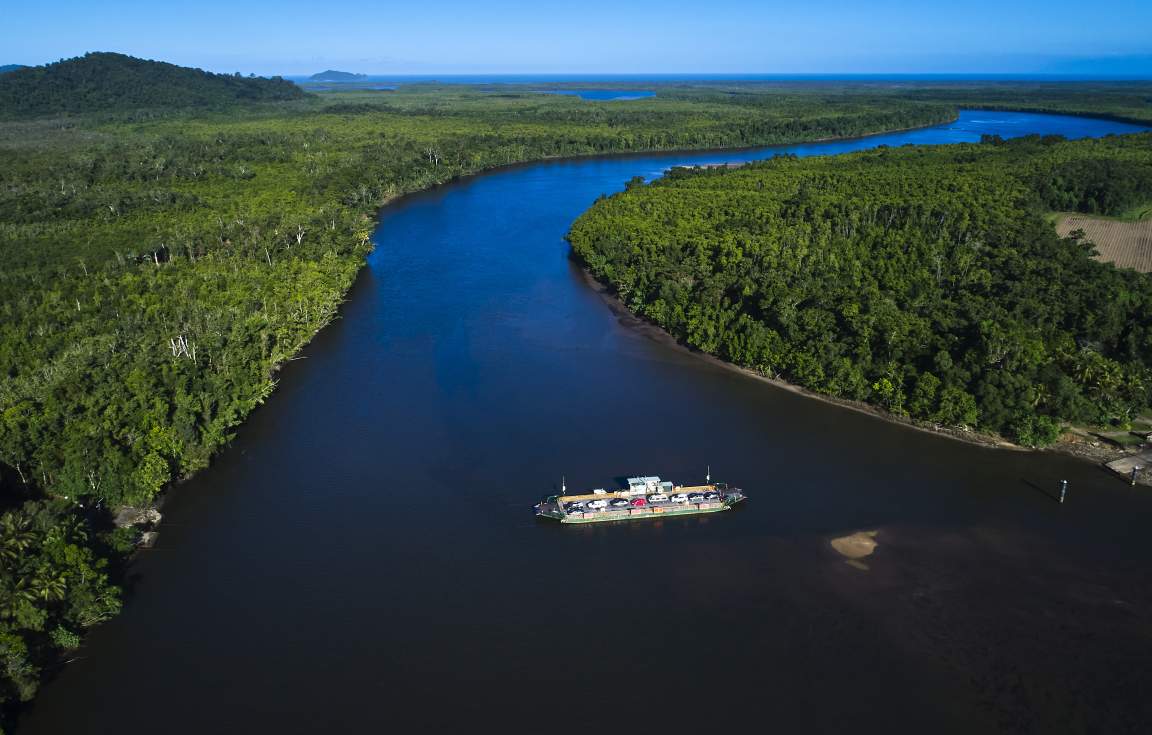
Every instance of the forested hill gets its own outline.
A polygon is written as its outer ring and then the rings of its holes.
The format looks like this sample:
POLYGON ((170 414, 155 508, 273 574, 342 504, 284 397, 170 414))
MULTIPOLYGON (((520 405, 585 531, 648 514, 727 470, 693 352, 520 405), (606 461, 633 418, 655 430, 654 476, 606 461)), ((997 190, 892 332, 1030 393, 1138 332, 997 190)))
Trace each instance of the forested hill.
POLYGON ((20 68, 0 76, 0 115, 13 117, 34 116, 67 112, 73 113, 141 108, 207 108, 233 106, 237 104, 301 99, 307 94, 296 85, 277 77, 271 79, 212 73, 162 62, 140 59, 116 53, 96 52, 42 66, 20 68))
POLYGON ((18 64, 7 64, 5 65, 0 65, 0 74, 6 73, 29 67, 18 64))
POLYGON ((630 306, 694 348, 826 394, 876 404, 895 414, 1002 434, 1033 446, 1054 441, 1063 422, 1125 424, 1152 401, 1152 278, 1093 260, 1091 244, 1058 237, 1041 213, 1070 208, 1111 214, 1152 197, 1152 133, 1073 142, 1054 137, 923 148, 885 149, 839 157, 781 158, 735 170, 677 170, 647 186, 634 181, 625 192, 599 202, 576 222, 569 236, 576 254, 630 306))

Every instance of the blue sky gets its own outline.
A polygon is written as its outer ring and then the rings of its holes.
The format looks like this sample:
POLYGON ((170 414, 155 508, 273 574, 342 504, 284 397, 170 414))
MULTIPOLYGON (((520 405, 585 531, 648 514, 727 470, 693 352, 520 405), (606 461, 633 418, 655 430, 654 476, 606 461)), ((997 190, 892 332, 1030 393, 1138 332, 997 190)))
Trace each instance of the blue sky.
POLYGON ((41 64, 93 50, 110 50, 218 71, 266 74, 304 74, 330 68, 378 74, 611 73, 976 73, 1152 75, 1152 0, 1103 0, 1093 3, 1052 0, 950 2, 877 0, 870 2, 782 2, 742 0, 683 1, 677 0, 580 0, 566 3, 444 0, 326 3, 321 1, 207 0, 178 4, 123 0, 28 3, 6 0, 0 31, 0 63, 41 64))

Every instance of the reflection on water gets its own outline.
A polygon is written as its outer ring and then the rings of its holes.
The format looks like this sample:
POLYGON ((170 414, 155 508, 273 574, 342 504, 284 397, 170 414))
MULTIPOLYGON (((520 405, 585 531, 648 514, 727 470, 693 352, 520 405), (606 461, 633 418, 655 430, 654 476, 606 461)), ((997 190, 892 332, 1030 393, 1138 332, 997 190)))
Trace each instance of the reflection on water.
POLYGON ((655 96, 655 92, 650 90, 610 89, 559 89, 555 90, 534 90, 540 94, 573 95, 585 100, 608 101, 626 101, 643 99, 655 96))

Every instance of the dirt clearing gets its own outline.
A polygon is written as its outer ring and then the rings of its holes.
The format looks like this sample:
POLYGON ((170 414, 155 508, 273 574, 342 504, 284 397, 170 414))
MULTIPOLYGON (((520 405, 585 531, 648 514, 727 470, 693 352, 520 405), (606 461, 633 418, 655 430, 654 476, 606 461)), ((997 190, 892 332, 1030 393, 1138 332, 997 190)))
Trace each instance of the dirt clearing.
POLYGON ((1114 263, 1119 267, 1130 268, 1142 272, 1152 272, 1152 219, 1131 222, 1102 219, 1076 215, 1065 215, 1058 220, 1056 226, 1057 232, 1062 236, 1067 236, 1071 232, 1078 229, 1083 230, 1089 240, 1095 244, 1101 260, 1114 263))

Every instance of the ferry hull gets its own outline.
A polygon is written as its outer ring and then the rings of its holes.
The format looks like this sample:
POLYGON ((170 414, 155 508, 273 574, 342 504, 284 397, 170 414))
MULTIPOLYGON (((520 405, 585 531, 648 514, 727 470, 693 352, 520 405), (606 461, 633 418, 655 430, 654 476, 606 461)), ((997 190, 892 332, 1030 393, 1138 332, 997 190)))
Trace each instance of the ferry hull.
POLYGON ((536 507, 536 516, 568 524, 578 524, 633 521, 714 513, 728 510, 745 498, 741 495, 735 498, 727 498, 721 501, 683 505, 646 506, 615 510, 606 510, 587 512, 564 512, 551 502, 536 507))
POLYGON ((573 513, 557 519, 562 523, 571 524, 613 522, 622 522, 649 519, 656 519, 713 513, 729 510, 731 506, 719 503, 718 507, 702 508, 664 509, 658 512, 636 513, 607 512, 579 514, 584 517, 576 518, 573 513))

